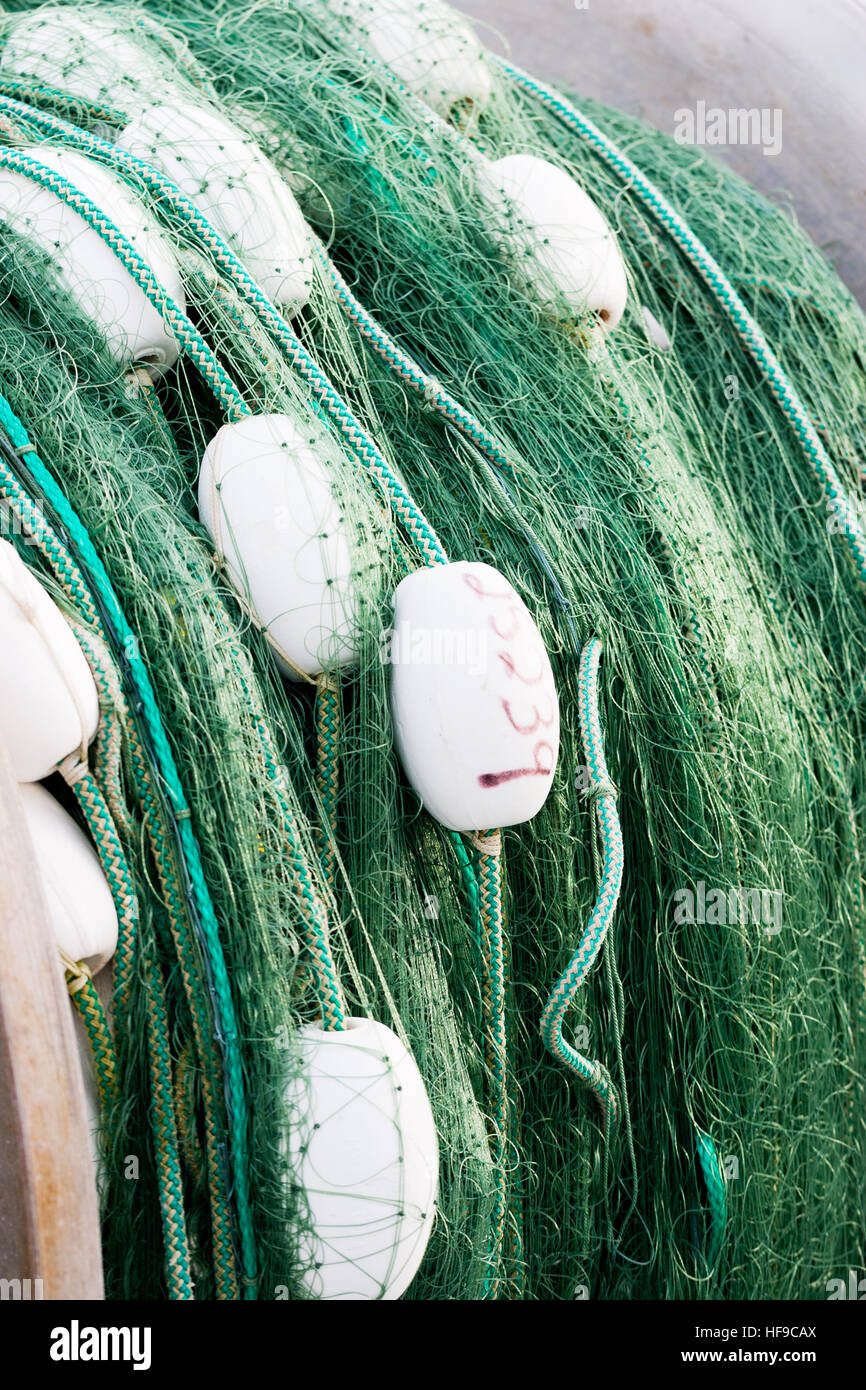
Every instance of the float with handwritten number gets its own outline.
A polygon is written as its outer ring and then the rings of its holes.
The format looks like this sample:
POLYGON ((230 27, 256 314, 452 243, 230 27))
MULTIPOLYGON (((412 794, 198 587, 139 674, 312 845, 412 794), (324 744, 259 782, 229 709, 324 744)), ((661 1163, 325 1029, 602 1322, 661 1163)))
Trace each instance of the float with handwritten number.
POLYGON ((542 807, 551 787, 559 749, 559 706, 550 662, 542 637, 525 604, 505 577, 489 565, 476 562, 458 562, 416 572, 400 584, 394 596, 391 702, 397 746, 406 775, 429 813, 451 830, 476 831, 521 823, 532 818, 542 807))

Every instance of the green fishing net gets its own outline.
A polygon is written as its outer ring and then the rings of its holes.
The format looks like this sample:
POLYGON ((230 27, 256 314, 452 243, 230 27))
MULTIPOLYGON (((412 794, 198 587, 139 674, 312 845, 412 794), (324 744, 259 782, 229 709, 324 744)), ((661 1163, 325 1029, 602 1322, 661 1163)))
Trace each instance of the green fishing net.
MULTIPOLYGON (((408 1299, 812 1298, 861 1258, 864 1185, 863 673, 866 666, 862 581, 809 453, 744 345, 741 328, 638 193, 571 127, 495 65, 491 102, 459 131, 435 118, 342 30, 326 5, 165 0, 120 13, 130 38, 190 100, 209 101, 261 143, 292 188, 326 251, 310 254, 311 302, 292 322, 290 352, 183 213, 128 167, 122 174, 160 223, 182 266, 190 321, 214 357, 201 371, 190 352, 155 385, 123 371, 28 238, 1 227, 0 392, 35 446, 4 464, 4 496, 35 502, 57 544, 16 544, 86 635, 101 628, 64 581, 63 554, 104 606, 107 582, 129 626, 102 622, 103 664, 126 700, 121 754, 104 769, 141 910, 130 1001, 115 1019, 119 1098, 103 1116, 103 1243, 108 1292, 121 1297, 179 1296, 172 1261, 186 1261, 195 1297, 305 1297, 311 1213, 285 1162, 294 1116, 285 1089, 301 1065, 295 1029, 318 1014, 307 944, 314 898, 323 902, 348 1013, 381 1019, 406 1039, 430 1094, 441 1151, 436 1225, 408 1299), (487 1046, 484 1001, 488 970, 477 852, 422 813, 394 754, 386 657, 395 585, 425 560, 424 523, 453 560, 484 560, 506 575, 536 619, 552 659, 563 721, 558 772, 542 812, 503 834, 505 1075, 487 1046), (360 660, 339 679, 339 793, 329 808, 317 773, 316 692, 279 676, 266 637, 241 604, 198 516, 195 485, 205 446, 235 404, 298 417, 323 447, 353 542, 360 660), (613 226, 630 278, 627 314, 603 340, 589 317, 546 312, 525 288, 485 215, 477 160, 520 152, 555 161, 577 178, 613 226), (623 891, 597 963, 568 1010, 567 1031, 611 1079, 618 1121, 609 1127, 593 1093, 545 1047, 539 1024, 549 993, 579 944, 596 899, 602 851, 579 717, 581 649, 602 638, 602 723, 624 840, 623 891), (193 883, 136 663, 148 673, 200 856, 200 879, 193 883), (414 391, 347 309, 353 296, 420 370, 429 389, 414 391), (149 997, 156 978, 165 997, 162 1084, 148 1079, 149 997), (416 511, 408 513, 330 408, 348 411, 416 511), (434 408, 435 387, 450 393, 476 422, 475 437, 434 408), (165 1145, 178 1149, 174 1207, 166 1201, 165 1145), (333 873, 319 873, 323 826, 332 821, 333 873), (205 890, 218 928, 210 938, 199 920, 205 890), (327 392, 297 364, 312 360, 328 381, 327 392), (499 1092, 508 1099, 504 1134, 493 1114, 499 1092), (124 1177, 128 1154, 142 1161, 137 1184, 124 1177)), ((866 341, 861 313, 793 220, 712 162, 618 112, 576 103, 674 206, 744 300, 812 421, 855 514, 862 516, 866 341)), ((0 68, 2 135, 9 148, 114 136, 134 111, 135 91, 113 88, 96 104, 64 93, 63 55, 40 90, 0 68)))

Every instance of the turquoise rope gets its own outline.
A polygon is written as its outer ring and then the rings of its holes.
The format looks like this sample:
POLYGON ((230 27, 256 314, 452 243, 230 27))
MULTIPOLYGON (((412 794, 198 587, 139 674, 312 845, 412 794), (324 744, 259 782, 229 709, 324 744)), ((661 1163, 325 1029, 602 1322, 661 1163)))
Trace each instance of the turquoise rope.
POLYGON ((592 969, 612 923, 621 887, 624 863, 623 841, 616 806, 616 792, 606 765, 598 702, 598 674, 602 651, 601 639, 593 638, 585 646, 579 659, 578 703, 581 734, 590 781, 589 796, 594 802, 601 837, 603 864, 597 899, 581 941, 568 966, 554 986, 542 1013, 541 1032, 545 1046, 593 1092, 601 1106, 606 1138, 616 1124, 618 1116, 616 1093, 608 1072, 600 1062, 591 1062, 580 1054, 563 1036, 563 1024, 570 1005, 592 969))
POLYGON ((727 1222, 727 1189, 724 1175, 715 1144, 710 1136, 696 1125, 695 1129, 697 1157, 704 1177, 710 1214, 710 1225, 707 1261, 712 1272, 716 1267, 724 1241, 727 1222))
POLYGON ((33 446, 26 429, 4 396, 0 395, 0 422, 17 450, 27 450, 27 469, 67 531, 87 566, 88 576, 126 654, 130 678, 135 689, 137 706, 148 730, 162 786, 175 821, 194 922, 207 967, 215 1017, 215 1029, 224 1064, 226 1104, 229 1119, 233 1177, 245 1281, 245 1297, 254 1299, 256 1286, 256 1247, 252 1222, 248 1165, 248 1120, 237 1021, 219 933, 219 926, 206 882, 199 848, 191 822, 191 810, 186 800, 177 767, 163 724, 149 674, 138 652, 138 644, 122 610, 111 583, 87 531, 33 446))

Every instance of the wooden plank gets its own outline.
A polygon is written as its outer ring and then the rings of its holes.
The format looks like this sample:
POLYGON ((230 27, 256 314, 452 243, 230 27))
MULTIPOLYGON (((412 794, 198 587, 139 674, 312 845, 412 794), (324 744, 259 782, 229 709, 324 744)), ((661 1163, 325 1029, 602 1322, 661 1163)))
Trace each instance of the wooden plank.
POLYGON ((0 747, 0 1279, 14 1282, 0 1286, 3 1297, 91 1300, 103 1298, 98 1206, 87 1123, 83 1084, 63 975, 53 939, 16 788, 0 747))

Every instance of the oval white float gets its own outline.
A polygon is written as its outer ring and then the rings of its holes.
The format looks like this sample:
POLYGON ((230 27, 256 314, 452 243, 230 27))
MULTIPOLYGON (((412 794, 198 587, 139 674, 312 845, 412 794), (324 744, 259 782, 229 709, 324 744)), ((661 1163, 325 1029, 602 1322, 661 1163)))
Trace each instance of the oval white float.
POLYGON ((559 706, 550 662, 542 637, 528 609, 507 580, 493 567, 477 562, 459 562, 418 571, 401 582, 394 595, 391 702, 397 749, 407 776, 428 812, 448 829, 469 832, 522 823, 538 813, 550 790, 559 750, 559 706))
POLYGON ((156 47, 141 35, 136 42, 136 30, 127 13, 116 15, 110 10, 100 10, 94 5, 80 10, 70 6, 46 7, 11 22, 0 55, 0 68, 5 76, 27 79, 35 84, 56 88, 86 102, 124 107, 124 101, 153 90, 171 80, 172 69, 156 47))
POLYGON ((592 311, 609 331, 621 320, 627 297, 627 283, 623 261, 614 235, 601 212, 573 177, 557 166, 533 155, 509 155, 480 169, 479 186, 485 204, 487 229, 507 254, 515 275, 548 309, 556 311, 558 293, 577 313, 592 311))
POLYGON ((77 640, 58 606, 25 565, 9 542, 0 539, 0 737, 17 781, 34 782, 48 775, 60 761, 91 740, 97 728, 99 709, 96 685, 77 640))
POLYGON ((113 956, 117 944, 118 924, 112 896, 97 854, 90 840, 76 822, 40 783, 24 783, 19 788, 26 822, 33 844, 56 944, 76 962, 85 961, 94 975, 113 956))
POLYGON ((182 102, 147 106, 122 132, 116 144, 161 170, 193 202, 234 251, 267 296, 292 316, 310 300, 312 254, 307 224, 289 186, 253 138, 237 128, 205 103, 182 102))
MULTIPOLYGON (((161 316, 112 250, 81 216, 46 187, 16 171, 0 167, 0 219, 49 254, 64 285, 72 293, 84 314, 99 327, 112 353, 125 368, 134 362, 144 364, 155 377, 176 362, 180 348, 161 316)), ((181 309, 186 307, 179 271, 170 250, 147 211, 130 190, 96 161, 70 150, 40 144, 22 151, 68 180, 103 211, 136 250, 181 309)))
POLYGON ((438 1181, 438 1143, 429 1098, 414 1060, 396 1035, 382 1023, 350 1017, 345 1032, 326 1032, 312 1024, 298 1031, 304 1066, 300 1078, 289 1087, 287 1098, 294 1115, 288 1150, 296 1182, 305 1189, 314 1231, 304 1255, 313 1267, 304 1279, 309 1293, 324 1300, 399 1299, 420 1267, 433 1224, 438 1181))
POLYGON ((286 415, 255 415, 222 427, 204 453, 198 487, 199 514, 219 553, 225 558, 233 584, 263 627, 284 674, 296 678, 300 672, 313 676, 357 661, 357 594, 351 574, 352 552, 328 465, 331 442, 312 417, 302 423, 286 415))
POLYGON ((437 0, 380 0, 374 4, 369 0, 330 0, 328 8, 357 43, 384 64, 414 93, 446 119, 455 108, 468 105, 482 109, 489 99, 492 89, 491 74, 480 42, 468 24, 453 9, 437 0))

